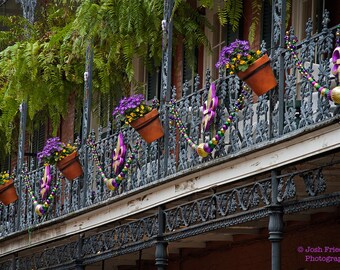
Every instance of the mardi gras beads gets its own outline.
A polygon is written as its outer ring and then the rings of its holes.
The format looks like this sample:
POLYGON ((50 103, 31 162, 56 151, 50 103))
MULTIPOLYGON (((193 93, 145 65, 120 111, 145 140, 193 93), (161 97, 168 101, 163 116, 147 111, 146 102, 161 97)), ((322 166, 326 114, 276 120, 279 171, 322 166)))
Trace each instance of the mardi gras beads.
POLYGON ((94 162, 97 167, 101 177, 104 182, 109 190, 114 190, 118 187, 120 183, 126 176, 129 168, 137 153, 139 149, 141 144, 141 140, 137 141, 134 147, 134 149, 121 170, 117 176, 113 178, 107 178, 102 167, 99 160, 98 154, 95 147, 95 143, 91 140, 89 139, 87 142, 91 149, 93 156, 94 162))
POLYGON ((181 134, 185 139, 191 148, 196 151, 199 156, 203 157, 207 157, 214 149, 218 144, 223 137, 226 131, 229 127, 234 119, 237 112, 243 108, 245 97, 248 93, 248 87, 244 86, 237 100, 236 100, 231 112, 226 121, 214 137, 206 143, 202 143, 198 145, 193 142, 186 132, 186 128, 185 128, 183 123, 179 116, 179 114, 175 107, 175 102, 173 99, 169 104, 171 116, 172 120, 174 120, 181 134))
POLYGON ((41 200, 43 201, 39 203, 34 193, 31 185, 29 181, 29 176, 28 178, 27 172, 24 172, 25 175, 23 180, 26 186, 27 190, 31 197, 31 199, 35 208, 35 213, 40 216, 44 215, 54 200, 57 191, 60 183, 60 178, 62 177, 61 173, 60 176, 57 180, 56 185, 52 188, 50 194, 46 197, 48 198, 41 200))

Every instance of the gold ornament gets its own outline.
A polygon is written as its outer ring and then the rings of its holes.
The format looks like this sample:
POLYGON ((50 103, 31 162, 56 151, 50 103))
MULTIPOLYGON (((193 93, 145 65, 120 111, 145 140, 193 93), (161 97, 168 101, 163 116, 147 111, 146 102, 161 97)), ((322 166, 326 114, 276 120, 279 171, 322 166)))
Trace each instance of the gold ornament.
POLYGON ((340 86, 338 86, 334 88, 331 91, 331 97, 332 101, 336 104, 340 104, 340 86))
POLYGON ((199 156, 204 157, 206 157, 210 154, 208 153, 204 150, 204 143, 201 143, 197 148, 197 150, 196 150, 199 156))
POLYGON ((112 185, 112 181, 113 183, 112 179, 108 179, 106 182, 106 185, 108 189, 112 191, 115 190, 115 186, 112 185))

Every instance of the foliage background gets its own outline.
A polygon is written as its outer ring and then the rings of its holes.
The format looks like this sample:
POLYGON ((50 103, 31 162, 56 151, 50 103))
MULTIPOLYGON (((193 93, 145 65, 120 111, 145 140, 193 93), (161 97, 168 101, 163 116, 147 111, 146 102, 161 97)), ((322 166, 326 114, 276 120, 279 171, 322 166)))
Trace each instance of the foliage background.
MULTIPOLYGON (((163 18, 163 0, 49 0, 38 0, 34 22, 31 26, 23 17, 0 17, 0 23, 8 28, 0 33, 0 153, 12 151, 18 137, 19 115, 19 106, 24 99, 28 104, 28 126, 32 131, 37 123, 50 121, 55 136, 61 119, 65 115, 70 97, 76 99, 77 111, 81 112, 83 96, 83 76, 85 65, 86 48, 91 40, 94 49, 93 76, 94 106, 103 99, 107 100, 115 106, 120 96, 143 91, 143 86, 134 80, 133 59, 138 58, 143 60, 148 70, 160 66, 162 53, 162 35, 161 22, 163 18)), ((173 42, 183 41, 187 56, 194 54, 188 53, 203 44, 210 49, 210 45, 204 31, 205 27, 213 28, 200 12, 201 8, 217 9, 221 25, 230 23, 234 31, 242 18, 243 0, 199 0, 197 8, 193 3, 197 1, 175 0, 173 42)), ((261 10, 261 0, 255 0, 252 5, 253 17, 249 38, 253 39, 255 28, 259 21, 261 10)), ((187 61, 193 63, 194 58, 187 61)))
MULTIPOLYGON (((132 60, 136 57, 143 59, 145 65, 149 67, 155 64, 159 66, 161 62, 162 37, 161 22, 163 18, 163 1, 155 0, 144 0, 138 1, 116 0, 86 1, 76 0, 54 0, 39 2, 35 15, 36 21, 32 26, 21 17, 2 17, 0 22, 10 30, 0 32, 0 133, 1 143, 2 150, 10 150, 12 141, 16 141, 19 121, 19 106, 24 99, 28 104, 28 127, 34 128, 33 124, 50 119, 55 134, 61 118, 65 114, 68 104, 68 100, 71 94, 78 100, 77 105, 81 106, 83 91, 83 76, 85 65, 85 53, 88 42, 92 42, 94 51, 93 74, 93 91, 107 96, 114 102, 123 94, 129 94, 133 88, 136 93, 141 91, 140 85, 134 81, 132 60)), ((203 24, 209 25, 200 14, 185 1, 178 1, 174 14, 180 16, 183 20, 176 20, 174 27, 174 39, 179 36, 185 37, 186 50, 192 50, 200 44, 209 45, 202 29, 203 24)))

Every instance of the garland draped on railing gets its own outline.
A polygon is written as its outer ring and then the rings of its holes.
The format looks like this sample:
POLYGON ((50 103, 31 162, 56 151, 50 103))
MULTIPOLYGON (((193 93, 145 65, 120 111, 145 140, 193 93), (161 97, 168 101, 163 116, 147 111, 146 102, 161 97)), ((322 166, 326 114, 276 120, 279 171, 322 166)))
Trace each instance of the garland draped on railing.
POLYGON ((196 151, 199 156, 203 157, 207 157, 211 153, 222 138, 223 138, 226 131, 228 129, 235 117, 236 113, 242 109, 244 104, 245 98, 249 95, 248 88, 245 84, 232 109, 232 111, 226 121, 217 133, 212 139, 205 143, 202 143, 198 145, 194 143, 187 133, 183 123, 180 117, 178 112, 175 107, 175 101, 176 100, 172 99, 169 104, 170 113, 170 117, 175 123, 181 134, 186 140, 191 148, 196 151))
POLYGON ((55 186, 51 189, 49 185, 51 181, 51 177, 49 169, 49 165, 45 166, 45 170, 43 179, 41 181, 40 193, 41 193, 42 202, 38 202, 37 197, 34 192, 30 183, 27 170, 23 170, 23 176, 24 174, 23 180, 27 189, 27 190, 31 197, 31 199, 35 208, 35 213, 40 216, 44 215, 54 200, 55 196, 60 184, 60 179, 65 177, 60 172, 59 178, 57 178, 55 186), (50 189, 51 191, 50 193, 47 197, 47 195, 50 189))
POLYGON ((140 149, 141 142, 142 142, 140 138, 136 143, 130 155, 125 163, 123 167, 117 176, 113 178, 107 178, 105 174, 103 169, 101 165, 100 166, 99 156, 96 149, 95 144, 90 138, 87 140, 87 144, 90 146, 93 156, 93 158, 98 169, 100 173, 102 179, 106 185, 109 190, 114 190, 118 187, 122 180, 124 180, 126 176, 128 170, 139 149, 140 149))
POLYGON ((307 79, 320 94, 322 96, 326 98, 330 101, 332 101, 339 105, 340 101, 340 88, 338 87, 331 89, 328 88, 319 84, 315 79, 312 74, 309 73, 303 65, 301 61, 300 61, 296 52, 297 47, 296 45, 298 41, 297 37, 293 35, 291 37, 289 31, 287 31, 286 34, 285 39, 285 43, 287 48, 290 52, 291 56, 292 56, 296 66, 301 75, 307 79))

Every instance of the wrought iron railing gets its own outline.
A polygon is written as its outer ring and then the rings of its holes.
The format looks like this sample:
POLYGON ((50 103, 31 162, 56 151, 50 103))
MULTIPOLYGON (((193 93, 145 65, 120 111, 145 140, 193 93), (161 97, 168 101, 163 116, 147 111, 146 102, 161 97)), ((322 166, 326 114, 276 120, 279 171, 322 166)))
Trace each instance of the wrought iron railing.
MULTIPOLYGON (((73 213, 79 213, 83 210, 127 196, 154 185, 158 185, 182 174, 188 174, 201 168, 202 164, 231 155, 237 155, 242 149, 242 153, 270 144, 275 139, 304 131, 306 127, 312 129, 313 125, 329 120, 338 113, 339 107, 320 95, 306 79, 298 75, 294 62, 287 51, 278 48, 272 52, 272 67, 277 75, 278 85, 285 85, 283 90, 278 87, 267 94, 256 98, 251 93, 247 96, 243 109, 237 113, 230 127, 209 156, 202 158, 188 145, 188 141, 178 133, 176 127, 171 121, 168 127, 164 126, 166 137, 150 144, 142 142, 136 158, 132 162, 127 175, 116 190, 111 191, 107 188, 95 163, 93 153, 87 144, 82 145, 79 152, 85 171, 84 176, 72 181, 63 181, 58 188, 54 202, 45 215, 40 217, 35 214, 31 198, 23 181, 24 175, 18 175, 15 182, 20 195, 18 202, 7 206, 0 206, 0 238, 22 231, 41 223, 64 217, 73 213), (279 66, 279 57, 284 58, 284 65, 279 66)), ((202 108, 207 96, 212 79, 208 70, 205 75, 204 87, 200 90, 199 77, 195 78, 194 90, 190 94, 188 84, 184 82, 181 98, 174 103, 191 140, 197 144, 208 141, 225 122, 242 89, 242 84, 237 76, 226 76, 221 70, 216 81, 219 103, 212 126, 206 133, 202 129, 202 108)), ((311 21, 307 22, 306 33, 307 38, 298 44, 298 54, 308 71, 316 74, 319 83, 329 88, 337 83, 337 78, 330 76, 330 59, 335 45, 336 27, 328 28, 328 12, 324 16, 323 30, 312 37, 311 21)), ((128 149, 128 155, 138 139, 137 133, 130 128, 121 129, 119 125, 109 123, 104 132, 102 127, 88 136, 95 142, 95 148, 106 177, 114 177, 112 167, 112 154, 117 142, 118 131, 122 130, 128 149)), ((28 180, 34 192, 38 194, 39 182, 43 174, 43 167, 27 172, 28 180)), ((165 118, 169 111, 169 104, 163 102, 159 109, 162 122, 167 123, 165 118)), ((56 169, 52 168, 54 179, 60 178, 56 169)), ((172 97, 176 97, 176 89, 172 89, 172 97)))

